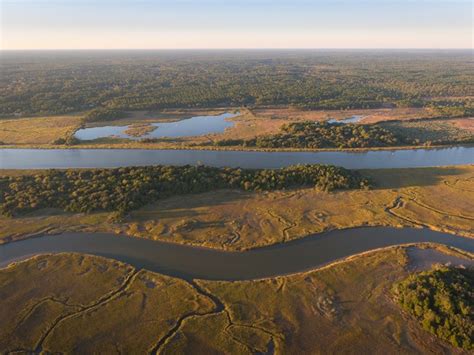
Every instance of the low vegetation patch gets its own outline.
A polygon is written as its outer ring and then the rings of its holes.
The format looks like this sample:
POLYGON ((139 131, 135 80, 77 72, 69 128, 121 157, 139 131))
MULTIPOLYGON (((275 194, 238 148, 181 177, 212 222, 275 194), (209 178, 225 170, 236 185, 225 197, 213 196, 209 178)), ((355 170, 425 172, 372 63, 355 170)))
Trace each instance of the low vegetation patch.
POLYGON ((80 143, 80 140, 73 135, 75 134, 71 134, 66 137, 67 138, 61 138, 63 137, 54 140, 52 143, 54 145, 66 145, 70 146, 72 145, 76 145, 80 143))
POLYGON ((127 113, 123 111, 111 108, 101 107, 102 108, 97 108, 90 111, 82 118, 84 123, 92 122, 105 121, 109 121, 127 117, 127 113))
POLYGON ((440 267, 432 270, 413 275, 394 286, 394 293, 401 306, 420 321, 424 329, 449 342, 453 345, 468 350, 473 350, 474 328, 474 270, 449 267, 440 267))
POLYGON ((436 145, 463 144, 469 144, 474 143, 474 134, 472 131, 458 127, 449 120, 432 119, 428 120, 416 120, 404 121, 384 122, 380 123, 381 127, 391 132, 402 139, 406 144, 413 145, 427 145, 425 146, 436 145))
POLYGON ((43 144, 50 144, 56 141, 63 142, 59 144, 65 144, 67 138, 73 136, 75 131, 81 126, 81 116, 60 116, 38 117, 16 119, 4 120, 0 120, 0 141, 7 145, 43 144))
POLYGON ((123 132, 126 134, 130 136, 136 137, 140 137, 152 132, 158 128, 158 127, 147 123, 143 123, 141 124, 135 124, 128 126, 128 128, 123 132))
POLYGON ((305 186, 313 186, 326 191, 337 189, 364 188, 369 186, 369 182, 357 172, 327 165, 300 165, 279 169, 268 170, 264 169, 257 170, 233 168, 217 168, 202 166, 159 166, 88 170, 52 170, 42 174, 0 178, 0 210, 4 215, 12 216, 44 208, 60 208, 67 211, 78 212, 107 211, 115 211, 121 215, 163 197, 180 194, 195 193, 225 188, 237 188, 254 191, 273 190, 305 186))

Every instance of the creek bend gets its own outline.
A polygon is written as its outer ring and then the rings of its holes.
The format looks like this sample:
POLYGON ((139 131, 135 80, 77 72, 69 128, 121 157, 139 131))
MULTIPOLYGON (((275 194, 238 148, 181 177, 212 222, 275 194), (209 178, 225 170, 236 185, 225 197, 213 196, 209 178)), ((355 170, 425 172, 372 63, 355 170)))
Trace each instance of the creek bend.
POLYGON ((101 256, 121 261, 137 267, 167 275, 186 279, 229 280, 248 280, 279 276, 310 270, 347 257, 380 248, 411 243, 436 243, 458 248, 473 253, 474 249, 474 239, 466 238, 425 229, 378 227, 361 227, 327 232, 280 244, 239 252, 231 252, 150 240, 104 233, 68 233, 32 238, 0 245, 0 268, 14 261, 21 260, 34 255, 47 253, 74 252, 101 256))

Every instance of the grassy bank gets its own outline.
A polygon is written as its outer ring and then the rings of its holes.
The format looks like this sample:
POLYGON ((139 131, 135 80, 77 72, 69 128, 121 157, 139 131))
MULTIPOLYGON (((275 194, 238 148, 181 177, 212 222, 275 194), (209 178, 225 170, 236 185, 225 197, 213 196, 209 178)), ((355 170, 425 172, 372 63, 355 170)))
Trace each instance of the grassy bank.
MULTIPOLYGON (((46 209, 15 218, 0 217, 0 244, 44 233, 58 233, 64 231, 98 231, 122 233, 132 236, 185 244, 231 250, 243 250, 287 241, 328 230, 364 226, 424 227, 474 238, 474 215, 469 212, 474 210, 474 166, 468 166, 439 168, 365 170, 361 172, 373 180, 376 186, 373 190, 341 191, 326 193, 310 188, 268 192, 257 192, 233 190, 223 190, 166 198, 133 212, 120 222, 111 221, 109 212, 87 214, 62 212, 58 210, 46 209)), ((33 173, 28 171, 9 171, 10 174, 33 173)))
MULTIPOLYGON (((295 275, 255 281, 235 282, 185 281, 142 270, 109 259, 75 254, 63 254, 38 256, 0 270, 0 287, 5 292, 0 302, 0 347, 6 351, 87 352, 100 350, 105 353, 114 351, 125 352, 135 351, 165 354, 186 352, 201 353, 217 352, 242 354, 273 351, 277 353, 312 353, 320 351, 339 352, 350 346, 356 352, 369 348, 381 353, 401 352, 405 353, 450 352, 455 351, 450 345, 424 331, 413 317, 405 315, 391 297, 390 291, 392 284, 407 277, 411 263, 417 263, 417 255, 402 247, 394 247, 354 257, 324 268, 295 275)), ((441 256, 447 253, 463 264, 466 257, 444 247, 429 250, 441 256)), ((426 267, 430 267, 438 259, 434 258, 426 267)))

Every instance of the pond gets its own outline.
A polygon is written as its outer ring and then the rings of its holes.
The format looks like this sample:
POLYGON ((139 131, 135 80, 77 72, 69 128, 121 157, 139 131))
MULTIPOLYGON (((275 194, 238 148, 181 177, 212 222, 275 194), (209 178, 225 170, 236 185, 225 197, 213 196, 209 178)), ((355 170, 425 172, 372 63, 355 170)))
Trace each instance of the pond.
POLYGON ((474 147, 452 147, 436 149, 377 150, 360 152, 338 151, 312 152, 269 152, 245 151, 191 150, 154 150, 132 149, 0 149, 0 169, 31 169, 54 168, 89 168, 154 165, 158 164, 169 165, 202 164, 212 166, 223 167, 262 168, 278 168, 298 164, 330 164, 352 169, 401 168, 423 167, 474 164, 474 147))
POLYGON ((345 124, 352 123, 356 123, 360 121, 366 117, 367 116, 359 115, 354 115, 352 116, 347 118, 341 119, 343 120, 330 119, 326 122, 331 123, 341 123, 345 124))
POLYGON ((243 252, 229 252, 144 239, 103 233, 66 233, 62 235, 43 236, 0 245, 0 266, 4 267, 13 261, 24 259, 36 254, 64 252, 75 252, 96 255, 114 259, 131 264, 136 267, 168 275, 187 279, 196 278, 212 280, 247 280, 278 276, 309 270, 341 259, 353 255, 379 248, 410 243, 430 242, 452 246, 470 252, 474 252, 474 240, 453 235, 424 229, 400 229, 381 227, 365 227, 333 231, 293 241, 243 252))
POLYGON ((153 131, 137 137, 129 134, 125 131, 133 126, 109 126, 95 127, 80 129, 75 133, 75 137, 81 140, 92 140, 105 137, 124 138, 135 140, 146 138, 162 138, 167 137, 171 138, 203 135, 213 133, 223 133, 225 129, 233 126, 235 123, 227 119, 238 116, 238 114, 228 113, 224 113, 216 116, 197 116, 173 122, 159 122, 149 124, 155 128, 153 131))

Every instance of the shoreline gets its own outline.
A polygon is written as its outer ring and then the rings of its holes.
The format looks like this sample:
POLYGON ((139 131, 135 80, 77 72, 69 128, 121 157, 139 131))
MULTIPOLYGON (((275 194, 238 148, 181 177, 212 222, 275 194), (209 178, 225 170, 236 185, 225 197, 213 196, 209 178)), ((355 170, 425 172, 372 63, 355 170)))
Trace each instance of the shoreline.
POLYGON ((40 150, 78 150, 82 149, 87 150, 154 150, 168 150, 173 151, 177 150, 208 151, 227 151, 250 152, 309 152, 313 153, 322 152, 355 152, 386 151, 409 150, 437 150, 455 148, 469 148, 474 147, 474 143, 468 143, 422 146, 404 146, 382 147, 360 148, 346 148, 342 149, 336 148, 269 148, 247 147, 227 147, 205 146, 162 146, 155 144, 138 144, 120 143, 115 145, 105 144, 89 145, 53 145, 49 144, 45 145, 30 144, 20 145, 0 145, 0 150, 25 150, 29 149, 40 150))
MULTIPOLYGON (((387 240, 386 245, 370 247, 365 245, 366 250, 357 251, 353 250, 354 253, 340 257, 336 255, 328 261, 317 259, 322 257, 316 255, 315 265, 304 267, 305 262, 300 265, 303 269, 296 271, 288 270, 288 273, 278 267, 273 272, 271 265, 276 261, 271 258, 266 261, 270 263, 270 269, 265 270, 255 273, 251 270, 248 276, 244 276, 248 269, 238 267, 235 269, 231 266, 229 270, 231 276, 225 276, 218 273, 208 278, 204 278, 198 273, 205 273, 205 270, 185 271, 191 266, 185 263, 182 270, 179 268, 175 270, 170 274, 158 271, 158 269, 167 270, 170 266, 166 260, 162 261, 164 264, 159 263, 157 264, 149 262, 150 255, 144 255, 142 259, 137 259, 133 252, 133 247, 131 254, 114 254, 113 249, 109 252, 102 252, 100 246, 97 250, 93 247, 89 250, 85 249, 81 247, 77 250, 67 247, 65 251, 60 247, 56 250, 46 250, 30 251, 23 255, 19 255, 7 261, 0 263, 1 268, 7 268, 16 263, 39 255, 50 254, 68 253, 92 255, 96 255, 128 264, 134 267, 161 273, 173 277, 184 279, 197 279, 221 281, 244 281, 249 280, 253 281, 258 280, 281 277, 290 275, 301 274, 319 269, 324 268, 371 253, 390 248, 404 247, 418 245, 428 245, 443 246, 449 249, 459 250, 467 259, 474 259, 473 251, 469 250, 473 246, 465 245, 466 249, 461 246, 456 246, 456 243, 452 244, 449 240, 443 241, 443 235, 431 239, 429 235, 420 239, 427 239, 420 241, 408 241, 396 240, 393 245, 387 240)), ((216 250, 212 248, 187 246, 188 245, 172 245, 175 243, 163 242, 156 244, 156 248, 157 255, 164 252, 169 248, 177 248, 175 252, 187 253, 188 252, 195 253, 188 256, 196 261, 199 259, 198 255, 202 252, 204 256, 209 253, 208 257, 218 263, 222 257, 235 258, 233 257, 244 258, 240 261, 245 261, 251 254, 264 252, 265 258, 269 258, 268 253, 277 253, 284 248, 291 248, 286 252, 292 253, 290 249, 301 247, 301 244, 323 241, 322 237, 327 237, 329 233, 317 233, 289 243, 282 243, 245 251, 230 251, 216 250), (164 250, 159 251, 160 248, 164 248, 164 250)), ((109 233, 63 233, 50 236, 61 239, 70 237, 77 241, 84 237, 91 238, 117 238, 117 235, 109 233)), ((333 231, 337 234, 328 239, 336 238, 336 241, 342 237, 337 232, 346 232, 350 233, 361 228, 350 228, 346 229, 333 231)), ((143 243, 142 247, 149 243, 148 251, 155 241, 150 240, 137 243, 143 243)), ((126 243, 128 238, 121 235, 118 243, 126 243)), ((8 243, 18 245, 26 240, 8 243)), ((311 244, 303 247, 306 248, 315 248, 311 244)), ((401 228, 407 230, 415 230, 418 228, 401 228)), ((454 234, 453 238, 464 238, 454 234)), ((249 258, 248 262, 252 263, 256 262, 249 258)), ((399 228, 389 228, 393 231, 399 228)), ((207 265, 207 268, 212 268, 212 265, 207 265)), ((419 239, 419 237, 412 236, 415 239, 419 239)), ((259 258, 257 254, 252 257, 259 258)), ((0 249, 5 248, 5 243, 0 249)), ((140 244, 138 244, 136 248, 140 248, 140 244)), ((471 242, 473 238, 468 238, 471 242)), ((353 252, 348 250, 349 253, 353 252)))
POLYGON ((331 233, 368 228, 406 229, 421 230, 425 230, 452 235, 461 238, 472 240, 474 239, 474 234, 464 230, 454 230, 444 229, 436 226, 428 225, 420 225, 404 223, 396 225, 386 224, 364 224, 339 228, 328 228, 316 233, 312 233, 303 236, 297 237, 284 241, 277 241, 273 243, 264 245, 244 247, 238 249, 226 248, 214 246, 208 246, 196 243, 188 242, 171 241, 162 239, 148 238, 122 232, 116 232, 109 230, 84 231, 78 230, 60 230, 52 233, 42 232, 27 234, 22 238, 0 242, 0 247, 10 244, 21 242, 26 240, 52 236, 56 236, 64 234, 101 234, 106 235, 108 234, 120 237, 158 242, 174 246, 181 246, 210 251, 214 251, 228 253, 243 253, 251 251, 257 251, 264 248, 277 248, 282 247, 289 243, 295 243, 302 242, 306 239, 311 238, 323 237, 331 233))
MULTIPOLYGON (((447 255, 454 255, 459 258, 462 258, 470 262, 474 261, 474 254, 468 251, 442 244, 431 242, 417 242, 413 243, 406 243, 382 247, 358 253, 345 257, 341 258, 325 264, 297 272, 293 273, 288 273, 275 276, 245 280, 235 280, 238 282, 251 282, 267 280, 308 274, 313 272, 327 269, 362 257, 381 252, 400 248, 405 249, 414 248, 429 249, 437 251, 447 255)), ((125 264, 134 267, 133 265, 113 258, 91 254, 75 252, 49 252, 45 253, 35 253, 27 255, 14 260, 5 265, 0 266, 0 271, 14 267, 18 264, 30 261, 42 256, 65 255, 77 254, 78 255, 87 255, 108 260, 112 260, 116 262, 125 264)), ((192 281, 229 282, 233 281, 219 280, 209 280, 197 278, 193 278, 192 281)), ((154 271, 143 269, 148 271, 157 273, 164 276, 165 274, 154 271)), ((169 276, 174 278, 183 279, 177 276, 169 276)))

